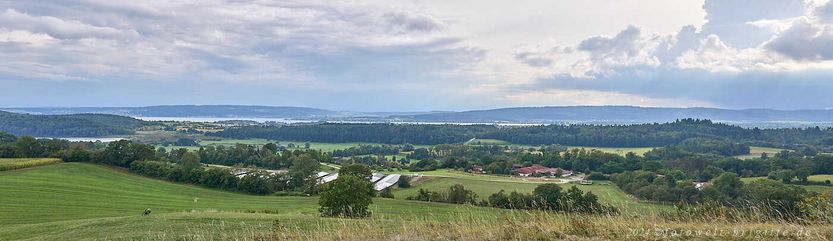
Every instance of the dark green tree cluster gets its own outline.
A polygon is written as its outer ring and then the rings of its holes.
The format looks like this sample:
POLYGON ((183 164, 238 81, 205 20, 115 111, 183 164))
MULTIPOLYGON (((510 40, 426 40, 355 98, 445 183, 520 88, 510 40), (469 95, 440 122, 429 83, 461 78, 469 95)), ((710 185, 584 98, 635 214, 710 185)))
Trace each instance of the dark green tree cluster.
POLYGON ((22 114, 0 111, 0 131, 18 135, 25 135, 43 137, 91 137, 121 135, 126 135, 133 134, 135 129, 149 124, 148 122, 128 117, 100 114, 47 115, 38 115, 22 114))
POLYGON ((489 196, 488 199, 482 201, 480 205, 510 209, 536 209, 552 211, 577 212, 588 213, 603 213, 612 214, 618 211, 613 207, 600 204, 596 195, 590 192, 584 192, 574 186, 565 192, 558 184, 549 183, 537 186, 534 190, 532 194, 525 194, 514 191, 508 194, 502 190, 489 196))
POLYGON ((833 129, 812 128, 750 129, 698 119, 682 119, 675 122, 625 125, 552 125, 517 127, 500 127, 488 125, 427 125, 405 124, 339 124, 293 125, 276 127, 264 126, 252 126, 228 129, 221 132, 207 134, 230 138, 258 138, 342 143, 347 142, 367 142, 393 144, 436 144, 461 143, 473 138, 496 139, 518 144, 533 145, 595 146, 604 147, 635 147, 676 145, 693 138, 704 138, 712 141, 707 143, 696 141, 682 147, 693 152, 712 152, 722 155, 744 153, 746 149, 742 143, 750 143, 767 146, 802 145, 802 153, 816 153, 820 151, 833 151, 833 129))
POLYGON ((477 196, 472 190, 465 189, 464 185, 456 184, 451 186, 445 191, 430 191, 422 189, 419 189, 417 194, 406 198, 408 200, 413 200, 431 202, 451 203, 460 204, 477 204, 477 196))
MULTIPOLYGON (((231 166, 237 165, 261 167, 268 169, 277 169, 288 168, 291 164, 293 158, 300 155, 307 155, 316 160, 323 162, 333 162, 329 154, 317 150, 307 149, 286 150, 280 151, 276 144, 259 146, 239 144, 230 147, 222 146, 207 146, 203 147, 198 151, 203 163, 231 166)), ((176 159, 175 157, 170 159, 176 159)))
POLYGON ((362 144, 356 147, 350 147, 346 149, 335 150, 330 154, 334 157, 344 157, 366 155, 394 155, 399 154, 402 148, 398 146, 388 145, 366 145, 362 144))

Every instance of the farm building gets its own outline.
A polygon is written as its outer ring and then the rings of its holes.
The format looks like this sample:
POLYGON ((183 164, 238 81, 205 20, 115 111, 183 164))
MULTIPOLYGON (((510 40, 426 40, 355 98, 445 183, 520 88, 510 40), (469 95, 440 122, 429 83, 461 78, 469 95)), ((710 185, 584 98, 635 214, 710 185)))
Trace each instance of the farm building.
POLYGON ((370 178, 370 182, 373 183, 377 182, 385 176, 385 174, 381 173, 373 173, 371 177, 370 178))
POLYGON ((335 173, 322 177, 319 181, 319 183, 327 183, 337 179, 339 174, 340 173, 335 173))
POLYGON ((391 174, 386 176, 374 184, 374 189, 378 191, 380 191, 386 188, 390 187, 394 185, 399 181, 400 175, 398 174, 391 174))
POLYGON ((475 165, 471 167, 470 172, 476 174, 484 174, 486 173, 483 168, 484 167, 477 165, 475 165))
POLYGON ((554 176, 559 174, 562 176, 568 176, 572 175, 572 171, 555 168, 550 168, 537 164, 527 167, 523 167, 515 169, 516 173, 520 176, 526 177, 536 175, 543 175, 554 176))

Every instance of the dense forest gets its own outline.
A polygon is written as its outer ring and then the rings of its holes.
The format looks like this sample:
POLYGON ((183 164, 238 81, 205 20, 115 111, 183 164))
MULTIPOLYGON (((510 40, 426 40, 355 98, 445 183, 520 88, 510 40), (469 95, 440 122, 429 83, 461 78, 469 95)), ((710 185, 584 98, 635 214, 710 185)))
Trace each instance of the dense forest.
POLYGON ((47 115, 38 115, 22 114, 0 111, 0 131, 6 132, 17 135, 27 135, 39 137, 94 137, 133 134, 135 129, 149 124, 144 121, 128 117, 114 115, 98 114, 47 115))
MULTIPOLYGON (((399 124, 337 124, 333 123, 296 125, 276 127, 254 126, 228 129, 211 135, 230 138, 263 138, 268 139, 325 142, 370 142, 392 144, 436 144, 461 143, 474 138, 497 139, 517 144, 536 145, 552 145, 614 147, 654 147, 680 144, 687 139, 702 138, 769 146, 807 146, 829 150, 833 143, 833 129, 812 128, 750 129, 705 120, 689 119, 682 119, 668 123, 662 123, 623 125, 551 125, 520 127, 510 127, 487 125, 421 125, 399 124)), ((743 152, 743 146, 736 146, 719 152, 743 152)))
POLYGON ((479 125, 471 126, 449 125, 410 125, 388 124, 341 124, 328 123, 324 124, 304 125, 296 125, 280 127, 263 127, 257 126, 228 129, 218 133, 208 133, 208 135, 230 138, 259 138, 279 140, 300 140, 318 142, 342 143, 349 142, 368 142, 392 144, 403 144, 407 143, 418 144, 431 144, 460 143, 475 137, 479 134, 497 130, 495 126, 479 125))

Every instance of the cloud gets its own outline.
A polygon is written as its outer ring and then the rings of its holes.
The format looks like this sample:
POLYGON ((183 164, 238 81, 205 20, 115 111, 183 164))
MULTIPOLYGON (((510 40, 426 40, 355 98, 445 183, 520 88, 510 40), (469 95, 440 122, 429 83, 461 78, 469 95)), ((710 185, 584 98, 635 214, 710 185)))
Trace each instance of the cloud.
POLYGON ((511 104, 509 105, 532 106, 561 105, 573 106, 578 105, 624 105, 654 107, 710 107, 714 105, 707 102, 669 98, 652 98, 634 94, 628 94, 612 91, 584 90, 566 90, 552 89, 554 90, 534 91, 528 91, 509 94, 500 99, 511 104))
POLYGON ((774 39, 766 44, 766 48, 789 57, 795 60, 804 61, 833 60, 833 25, 819 24, 803 18, 802 20, 794 22, 790 28, 782 32, 774 39))
POLYGON ((9 43, 16 43, 28 45, 39 46, 44 46, 52 44, 58 40, 47 34, 39 33, 33 33, 28 31, 24 31, 18 30, 11 31, 0 29, 0 42, 9 43))
POLYGON ((803 16, 807 7, 805 0, 733 0, 729 1, 723 0, 706 0, 703 7, 706 12, 706 18, 707 22, 702 27, 702 32, 705 36, 712 35, 717 35, 729 46, 737 48, 744 48, 755 47, 768 40, 774 33, 771 29, 765 28, 752 23, 762 20, 785 19, 803 16))
POLYGON ((136 34, 134 32, 116 29, 108 27, 103 27, 95 26, 77 21, 71 21, 49 16, 34 16, 20 12, 15 9, 6 9, 0 16, 0 22, 2 22, 3 27, 15 29, 24 29, 44 33, 57 38, 66 39, 74 39, 94 37, 112 38, 132 36, 136 34))

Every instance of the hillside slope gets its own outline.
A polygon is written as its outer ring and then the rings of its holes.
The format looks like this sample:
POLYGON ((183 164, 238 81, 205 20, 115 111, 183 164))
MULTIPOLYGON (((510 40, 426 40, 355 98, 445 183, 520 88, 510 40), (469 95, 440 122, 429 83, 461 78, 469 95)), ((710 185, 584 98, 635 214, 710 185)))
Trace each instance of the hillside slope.
MULTIPOLYGON (((209 232, 213 229, 229 228, 228 235, 257 229, 261 232, 269 232, 274 220, 280 220, 286 225, 301 226, 343 221, 339 219, 321 219, 317 211, 317 197, 292 197, 258 196, 221 191, 188 185, 177 184, 133 175, 122 171, 92 164, 78 163, 64 163, 21 170, 0 172, 0 240, 32 239, 37 240, 114 239, 136 239, 167 232, 185 236, 190 232, 209 232), (151 208, 153 212, 150 217, 140 217, 145 208, 151 208)), ((459 205, 381 199, 377 198, 371 206, 374 219, 390 221, 400 220, 420 220, 430 216, 432 220, 445 220, 457 217, 462 208, 467 215, 475 215, 480 218, 491 219, 506 211, 488 208, 464 208, 459 205)))

